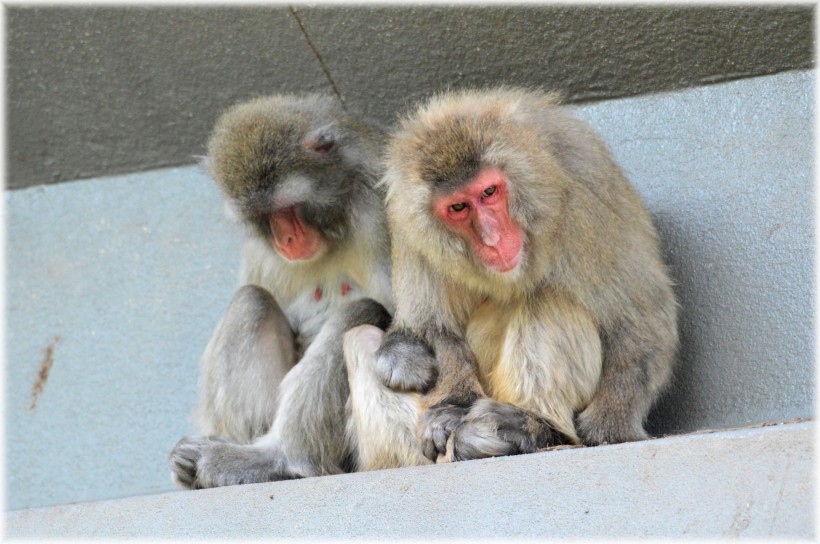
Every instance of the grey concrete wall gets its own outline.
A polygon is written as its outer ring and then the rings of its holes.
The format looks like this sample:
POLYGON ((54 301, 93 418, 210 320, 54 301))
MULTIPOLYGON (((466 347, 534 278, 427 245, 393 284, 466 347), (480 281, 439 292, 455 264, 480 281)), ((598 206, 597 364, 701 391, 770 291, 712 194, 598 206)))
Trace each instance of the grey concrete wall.
MULTIPOLYGON (((195 401, 199 355, 235 288, 240 233, 222 219, 218 191, 194 166, 10 191, 4 193, 7 219, 6 290, 6 446, 7 508, 15 509, 160 492, 171 489, 166 456, 178 438, 195 430, 187 416, 195 401)), ((813 314, 814 227, 812 219, 814 71, 800 71, 660 95, 609 101, 576 109, 599 130, 649 206, 658 224, 681 304, 681 354, 673 385, 652 416, 651 431, 660 434, 812 417, 814 397, 813 314)))
POLYGON ((680 322, 681 348, 672 386, 650 417, 649 430, 659 434, 812 416, 814 398, 814 193, 814 75, 810 71, 695 89, 686 92, 610 102, 580 108, 577 112, 600 132, 648 204, 658 227, 681 307, 680 322))
POLYGON ((815 533, 813 474, 813 424, 805 424, 674 438, 621 445, 559 451, 441 465, 177 493, 14 513, 7 517, 7 538, 257 538, 362 539, 375 540, 483 539, 700 538, 814 539, 815 533))
POLYGON ((446 87, 507 83, 563 89, 572 103, 641 94, 813 66, 813 7, 583 7, 561 6, 409 7, 297 7, 297 16, 283 5, 270 7, 7 7, 8 155, 7 187, 14 188, 193 162, 192 155, 204 153, 204 141, 218 113, 232 103, 257 95, 279 92, 337 91, 351 111, 388 125, 415 100, 446 87))

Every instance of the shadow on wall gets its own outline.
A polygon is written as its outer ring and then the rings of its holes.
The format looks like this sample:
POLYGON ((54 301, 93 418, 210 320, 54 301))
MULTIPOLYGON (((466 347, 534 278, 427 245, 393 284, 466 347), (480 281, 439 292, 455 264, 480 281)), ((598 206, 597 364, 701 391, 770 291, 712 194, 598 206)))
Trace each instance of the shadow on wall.
POLYGON ((686 226, 675 223, 675 216, 671 214, 660 214, 654 213, 653 221, 660 234, 664 260, 675 283, 674 290, 679 306, 678 328, 679 336, 679 348, 673 374, 668 387, 662 394, 649 414, 646 426, 648 433, 653 436, 661 436, 703 428, 702 424, 682 406, 696 404, 698 376, 697 366, 706 364, 700 356, 702 350, 701 337, 693 331, 691 322, 694 316, 698 315, 697 307, 692 305, 693 295, 691 288, 682 278, 691 277, 691 263, 689 259, 692 249, 687 243, 686 226))

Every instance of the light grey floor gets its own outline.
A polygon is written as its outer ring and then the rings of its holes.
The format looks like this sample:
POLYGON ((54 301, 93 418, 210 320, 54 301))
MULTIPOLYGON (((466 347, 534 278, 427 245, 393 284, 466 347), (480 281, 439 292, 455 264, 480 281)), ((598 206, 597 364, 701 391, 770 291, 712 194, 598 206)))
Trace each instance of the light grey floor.
POLYGON ((7 537, 62 538, 96 537, 181 538, 315 538, 372 539, 579 538, 697 537, 810 538, 814 536, 813 478, 812 451, 814 424, 802 424, 684 436, 627 444, 567 450, 459 463, 196 491, 183 491, 160 495, 12 513, 6 518, 7 537))

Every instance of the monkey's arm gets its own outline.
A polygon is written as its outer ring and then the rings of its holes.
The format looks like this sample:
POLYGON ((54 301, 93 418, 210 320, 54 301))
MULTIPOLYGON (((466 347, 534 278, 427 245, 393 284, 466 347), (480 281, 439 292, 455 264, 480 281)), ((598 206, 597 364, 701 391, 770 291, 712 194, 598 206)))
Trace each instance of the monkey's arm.
POLYGON ((392 326, 388 331, 378 352, 379 366, 386 385, 395 390, 425 392, 428 406, 444 401, 451 401, 460 404, 469 404, 483 393, 477 377, 475 358, 467 343, 464 333, 464 326, 472 301, 469 293, 461 292, 456 302, 451 294, 460 290, 445 285, 443 279, 432 271, 424 259, 408 248, 393 246, 392 283, 396 307, 392 326))
POLYGON ((419 257, 394 248, 393 257, 393 282, 396 310, 393 324, 386 335, 377 354, 377 369, 388 388, 405 391, 421 391, 425 394, 421 401, 426 409, 419 428, 419 437, 424 455, 433 460, 445 453, 448 438, 477 399, 485 396, 478 379, 475 358, 464 337, 463 325, 470 302, 469 295, 464 293, 455 304, 446 294, 454 289, 446 289, 439 277, 433 274, 419 257))
POLYGON ((389 388, 403 390, 416 390, 426 393, 421 400, 424 411, 417 430, 418 438, 423 453, 430 461, 459 458, 452 450, 448 454, 448 440, 478 399, 483 398, 484 394, 477 378, 475 358, 462 336, 426 322, 413 326, 395 324, 386 335, 377 355, 376 368, 389 388))

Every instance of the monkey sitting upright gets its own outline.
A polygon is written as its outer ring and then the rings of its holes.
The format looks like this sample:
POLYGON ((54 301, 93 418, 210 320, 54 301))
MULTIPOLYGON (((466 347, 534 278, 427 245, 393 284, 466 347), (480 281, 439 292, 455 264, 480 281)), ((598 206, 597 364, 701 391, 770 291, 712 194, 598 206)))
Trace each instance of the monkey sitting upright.
MULTIPOLYGON (((393 286, 397 313, 375 358, 363 351, 361 364, 371 364, 393 389, 424 391, 420 441, 425 455, 433 461, 442 455, 460 459, 527 452, 553 444, 568 442, 591 445, 646 439, 643 423, 652 403, 669 380, 677 343, 677 306, 649 212, 593 130, 560 107, 555 95, 504 88, 496 90, 445 94, 434 98, 405 121, 389 146, 385 177, 388 218, 393 240, 393 286)), ((355 335, 368 334, 377 341, 381 333, 363 327, 348 333, 351 343, 355 335)))
POLYGON ((345 330, 364 324, 387 328, 393 303, 390 287, 390 251, 382 195, 376 188, 383 133, 351 120, 331 98, 319 96, 273 96, 232 107, 218 121, 208 144, 208 165, 234 215, 246 225, 240 288, 203 354, 197 417, 205 436, 182 438, 170 456, 176 482, 189 488, 337 473, 355 468, 355 436, 347 427, 348 384, 341 340, 345 330), (231 450, 239 460, 220 465, 231 450))
MULTIPOLYGON (((395 320, 386 336, 381 328, 352 319, 330 329, 325 338, 337 341, 342 334, 348 383, 321 381, 332 401, 312 409, 286 410, 346 425, 351 467, 361 470, 527 452, 558 443, 604 444, 646 438, 642 423, 652 403, 669 379, 677 341, 677 307, 649 213, 592 129, 559 107, 553 95, 509 89, 455 93, 436 97, 405 122, 390 143, 384 179, 392 243, 395 320), (349 394, 347 408, 331 418, 342 396, 349 394)), ((302 452, 323 452, 302 433, 293 422, 279 426, 280 412, 270 433, 248 446, 204 438, 182 441, 171 460, 192 488, 263 481, 334 472, 302 452)), ((315 440, 338 437, 327 425, 310 424, 315 440)), ((280 411, 289 407, 296 388, 286 387, 290 374, 281 387, 280 411)), ((296 369, 305 364, 317 339, 296 369)))

